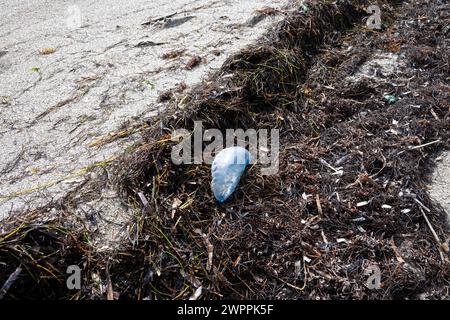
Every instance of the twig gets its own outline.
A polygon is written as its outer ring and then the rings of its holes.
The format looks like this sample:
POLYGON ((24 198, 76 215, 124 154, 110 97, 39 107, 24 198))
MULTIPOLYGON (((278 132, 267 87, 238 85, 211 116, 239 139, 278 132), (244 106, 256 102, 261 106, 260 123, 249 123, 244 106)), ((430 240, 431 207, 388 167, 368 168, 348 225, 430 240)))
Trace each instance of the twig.
POLYGON ((147 199, 143 193, 144 192, 139 192, 137 193, 142 203, 143 207, 143 211, 145 212, 149 207, 149 203, 147 199))
POLYGON ((413 150, 428 146, 433 144, 441 142, 441 140, 439 139, 431 142, 416 146, 412 147, 409 147, 409 150, 413 150))
POLYGON ((107 290, 107 300, 114 300, 114 295, 112 283, 109 271, 109 261, 106 266, 106 270, 107 290))
POLYGON ((0 290, 0 300, 2 300, 14 282, 16 281, 22 270, 22 269, 20 266, 16 268, 16 269, 9 277, 4 284, 0 290))
POLYGON ((323 214, 322 206, 321 206, 319 194, 316 194, 316 203, 318 210, 319 215, 320 215, 322 218, 323 214))
POLYGON ((415 150, 420 148, 427 147, 427 146, 441 142, 441 139, 440 139, 427 143, 415 146, 409 146, 407 150, 400 151, 397 155, 403 154, 406 151, 411 150, 415 150))
POLYGON ((327 162, 323 159, 320 159, 320 162, 325 165, 329 168, 335 172, 331 174, 334 175, 343 175, 343 173, 344 173, 342 169, 344 168, 341 167, 335 168, 332 166, 327 162))
POLYGON ((302 291, 306 288, 307 282, 307 268, 305 264, 304 267, 304 282, 302 287, 299 287, 292 284, 276 276, 276 280, 277 279, 288 286, 298 291, 302 291))
POLYGON ((208 238, 208 236, 199 229, 195 229, 194 231, 199 235, 201 236, 207 249, 208 258, 207 262, 206 269, 208 272, 211 270, 213 257, 214 246, 213 246, 208 238))
POLYGON ((424 210, 427 210, 425 211, 429 213, 432 211, 427 207, 420 201, 416 198, 413 200, 420 205, 424 210))
POLYGON ((442 261, 446 261, 445 260, 442 250, 443 244, 440 240, 437 234, 434 229, 425 213, 425 211, 421 208, 423 207, 419 207, 420 210, 429 228, 432 233, 435 240, 438 245, 438 248, 440 255, 442 261))

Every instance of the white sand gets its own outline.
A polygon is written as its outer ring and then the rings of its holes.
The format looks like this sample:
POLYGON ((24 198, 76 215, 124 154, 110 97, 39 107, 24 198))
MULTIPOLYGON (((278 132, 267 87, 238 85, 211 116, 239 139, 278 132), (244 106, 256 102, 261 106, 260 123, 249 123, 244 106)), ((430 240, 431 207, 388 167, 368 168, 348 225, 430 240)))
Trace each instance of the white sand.
POLYGON ((448 218, 450 224, 450 152, 444 152, 438 159, 436 167, 433 173, 432 182, 430 186, 430 193, 431 197, 441 205, 446 211, 448 218))

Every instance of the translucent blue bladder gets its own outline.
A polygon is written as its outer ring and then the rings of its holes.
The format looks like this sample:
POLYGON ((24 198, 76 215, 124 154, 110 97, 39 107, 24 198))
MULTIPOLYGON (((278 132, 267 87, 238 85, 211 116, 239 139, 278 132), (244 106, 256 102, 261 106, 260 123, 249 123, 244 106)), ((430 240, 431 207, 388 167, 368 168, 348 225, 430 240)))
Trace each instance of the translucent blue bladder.
POLYGON ((241 177, 250 161, 251 157, 250 153, 244 147, 231 147, 221 150, 216 156, 213 161, 211 169, 212 173, 212 178, 211 187, 215 197, 220 203, 225 202, 235 190, 239 182, 241 177))

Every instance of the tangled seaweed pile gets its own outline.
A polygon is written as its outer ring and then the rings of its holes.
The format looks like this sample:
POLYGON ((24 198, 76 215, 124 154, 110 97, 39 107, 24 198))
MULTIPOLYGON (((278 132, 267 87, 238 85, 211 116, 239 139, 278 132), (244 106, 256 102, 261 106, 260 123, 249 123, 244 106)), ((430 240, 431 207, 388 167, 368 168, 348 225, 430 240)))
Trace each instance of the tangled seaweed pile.
POLYGON ((425 188, 433 156, 450 145, 450 110, 448 100, 448 5, 443 1, 379 1, 385 24, 382 31, 369 30, 362 24, 368 1, 353 1, 312 1, 301 7, 308 9, 292 12, 257 45, 230 58, 220 70, 187 96, 173 98, 173 107, 160 122, 149 129, 142 144, 115 164, 117 179, 125 199, 141 210, 129 232, 131 243, 109 259, 93 251, 80 234, 72 235, 53 223, 34 225, 29 223, 11 224, 0 236, 1 283, 22 263, 28 275, 18 279, 10 289, 11 297, 45 295, 49 297, 69 297, 69 292, 55 290, 65 279, 65 265, 74 263, 82 266, 85 276, 83 288, 75 298, 187 299, 192 296, 210 299, 309 299, 448 298, 449 279, 448 242, 449 234, 443 210, 430 200, 425 188), (280 170, 278 175, 261 176, 259 164, 249 168, 232 198, 224 206, 216 203, 209 187, 210 167, 206 165, 174 165, 171 160, 171 149, 177 142, 169 138, 172 131, 181 128, 193 130, 196 119, 213 129, 280 129, 280 170), (364 65, 380 51, 403 61, 393 74, 361 74, 364 65), (377 265, 381 271, 381 287, 378 291, 366 288, 366 269, 377 265), (387 102, 386 93, 397 98, 387 102))

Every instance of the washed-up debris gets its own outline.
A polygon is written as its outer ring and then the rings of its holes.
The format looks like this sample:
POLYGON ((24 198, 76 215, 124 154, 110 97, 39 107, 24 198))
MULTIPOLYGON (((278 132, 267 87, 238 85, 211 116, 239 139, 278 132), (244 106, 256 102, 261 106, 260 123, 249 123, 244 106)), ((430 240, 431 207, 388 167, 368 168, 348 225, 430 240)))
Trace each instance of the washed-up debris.
POLYGON ((235 190, 245 169, 249 163, 251 155, 244 147, 229 147, 219 152, 214 159, 211 167, 212 177, 211 187, 215 198, 221 203, 227 200, 235 190))
POLYGON ((388 94, 384 96, 385 100, 390 104, 392 104, 396 102, 397 101, 397 97, 394 95, 393 95, 388 94))
POLYGON ((135 47, 141 47, 139 48, 147 47, 160 46, 165 44, 167 43, 161 42, 156 42, 148 40, 149 41, 142 41, 136 44, 135 47))
POLYGON ((182 204, 182 201, 180 199, 176 198, 173 201, 172 205, 171 218, 173 219, 175 216, 176 211, 178 207, 182 204))
POLYGON ((198 55, 193 55, 190 59, 186 65, 186 69, 190 70, 194 68, 199 65, 202 60, 202 58, 198 55))
POLYGON ((146 26, 154 24, 154 23, 164 21, 171 18, 172 17, 178 14, 178 12, 175 12, 168 15, 152 19, 148 19, 150 20, 141 24, 141 25, 146 26))
POLYGON ((20 266, 16 268, 16 269, 9 277, 0 289, 0 300, 2 300, 10 288, 14 283, 20 275, 21 271, 22 273, 22 269, 20 266))
POLYGON ((221 51, 218 49, 213 49, 212 48, 211 53, 216 56, 220 56, 221 55, 221 51))
POLYGON ((32 67, 31 70, 32 72, 39 73, 41 72, 41 69, 38 67, 32 67))
POLYGON ((179 18, 172 18, 178 14, 179 13, 175 12, 166 16, 155 18, 141 24, 141 25, 146 26, 152 26, 150 25, 157 26, 163 28, 172 28, 177 27, 195 18, 195 16, 187 16, 179 18))
POLYGON ((173 98, 175 95, 180 93, 184 91, 187 87, 187 85, 183 82, 179 84, 178 84, 173 88, 165 91, 159 94, 157 102, 164 102, 169 100, 173 98))
POLYGON ((174 50, 167 52, 162 55, 162 59, 173 59, 181 56, 187 50, 183 49, 179 49, 181 50, 174 50))
POLYGON ((185 16, 187 17, 183 17, 175 19, 169 19, 165 21, 162 25, 162 28, 172 28, 177 27, 195 18, 195 16, 185 16))
POLYGON ((371 202, 369 201, 361 201, 363 202, 359 202, 355 205, 358 207, 362 207, 367 205, 371 202))
POLYGON ((3 105, 8 105, 10 104, 12 99, 11 98, 10 96, 0 96, 0 104, 3 105))
POLYGON ((39 51, 41 55, 48 55, 56 52, 56 49, 55 48, 47 47, 48 48, 44 48, 39 51))
POLYGON ((199 287, 198 287, 189 299, 190 300, 196 300, 201 296, 203 288, 201 286, 199 287))
POLYGON ((201 236, 207 250, 207 257, 208 257, 206 265, 206 269, 208 272, 211 271, 213 258, 214 248, 214 247, 210 241, 208 236, 199 229, 195 229, 194 232, 201 236))

